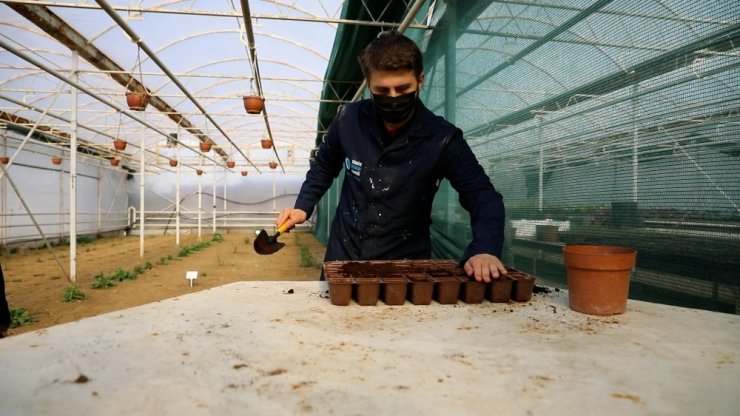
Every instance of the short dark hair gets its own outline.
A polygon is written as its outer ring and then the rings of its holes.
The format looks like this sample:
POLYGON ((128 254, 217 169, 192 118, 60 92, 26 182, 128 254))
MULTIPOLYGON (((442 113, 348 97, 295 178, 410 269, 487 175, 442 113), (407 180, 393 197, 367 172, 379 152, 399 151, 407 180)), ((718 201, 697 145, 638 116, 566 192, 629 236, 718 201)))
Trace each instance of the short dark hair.
POLYGON ((423 60, 421 52, 415 42, 397 31, 381 31, 376 38, 366 47, 358 57, 363 75, 367 80, 372 71, 379 70, 385 71, 408 70, 412 70, 417 77, 423 72, 423 60))

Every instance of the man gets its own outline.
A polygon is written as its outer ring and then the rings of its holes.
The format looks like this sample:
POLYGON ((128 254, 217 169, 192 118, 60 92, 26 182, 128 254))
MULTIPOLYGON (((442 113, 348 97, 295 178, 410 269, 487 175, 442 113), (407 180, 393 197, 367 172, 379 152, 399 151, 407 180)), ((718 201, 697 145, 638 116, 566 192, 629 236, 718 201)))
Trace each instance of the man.
POLYGON ((423 259, 432 257, 429 228, 432 202, 441 180, 446 178, 459 193, 461 205, 470 213, 473 239, 465 251, 461 264, 469 275, 486 282, 507 273, 500 259, 503 242, 504 207, 501 195, 496 191, 458 129, 453 125, 429 111, 419 100, 419 92, 424 82, 421 52, 414 42, 398 32, 383 32, 360 54, 360 64, 372 98, 344 105, 333 121, 301 188, 293 209, 283 209, 276 223, 291 228, 309 218, 315 206, 344 166, 345 178, 324 261, 344 260, 423 259))
POLYGON ((0 264, 0 338, 3 338, 7 336, 7 331, 11 324, 11 317, 9 307, 6 298, 5 291, 5 287, 4 276, 2 271, 2 267, 0 264))

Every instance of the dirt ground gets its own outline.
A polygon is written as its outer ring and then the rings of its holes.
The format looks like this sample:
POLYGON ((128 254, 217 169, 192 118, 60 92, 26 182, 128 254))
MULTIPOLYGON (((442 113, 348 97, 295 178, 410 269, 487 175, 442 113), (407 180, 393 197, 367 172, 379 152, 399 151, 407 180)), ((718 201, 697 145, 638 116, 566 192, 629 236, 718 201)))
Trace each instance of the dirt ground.
MULTIPOLYGON (((312 258, 319 262, 323 259, 325 248, 311 233, 293 232, 279 238, 287 246, 273 255, 262 256, 255 253, 253 247, 254 233, 222 234, 224 241, 211 243, 208 247, 183 257, 178 256, 182 248, 191 247, 199 242, 197 235, 182 235, 179 247, 174 236, 146 236, 145 241, 145 256, 140 258, 140 238, 136 236, 100 239, 77 246, 77 275, 75 284, 68 281, 49 249, 28 250, 0 256, 6 283, 6 294, 10 308, 26 308, 35 322, 8 330, 10 336, 186 294, 238 281, 259 280, 318 280, 320 272, 319 267, 299 267, 300 250, 295 238, 300 238, 300 244, 307 247, 312 258), (131 272, 137 266, 144 266, 148 261, 153 267, 134 279, 117 282, 112 288, 92 289, 91 285, 98 274, 112 275, 118 268, 131 272), (77 284, 87 297, 83 300, 62 302, 64 288, 77 284), (198 277, 191 288, 185 276, 187 271, 198 271, 198 277), (173 260, 163 262, 169 255, 173 260)), ((69 246, 59 246, 52 249, 65 269, 69 270, 69 246)), ((213 236, 204 233, 200 241, 210 241, 213 236)))

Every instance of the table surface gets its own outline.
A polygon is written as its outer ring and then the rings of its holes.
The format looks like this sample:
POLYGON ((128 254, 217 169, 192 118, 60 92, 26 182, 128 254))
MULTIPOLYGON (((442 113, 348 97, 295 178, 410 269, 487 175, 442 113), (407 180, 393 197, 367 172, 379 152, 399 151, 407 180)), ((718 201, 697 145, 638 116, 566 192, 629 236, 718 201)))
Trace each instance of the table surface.
POLYGON ((626 314, 608 317, 587 316, 568 310, 566 291, 536 294, 530 303, 432 305, 374 306, 335 306, 330 303, 325 282, 241 282, 0 340, 0 415, 170 415, 281 414, 434 415, 438 414, 607 415, 738 414, 740 395, 740 316, 631 301, 626 314))

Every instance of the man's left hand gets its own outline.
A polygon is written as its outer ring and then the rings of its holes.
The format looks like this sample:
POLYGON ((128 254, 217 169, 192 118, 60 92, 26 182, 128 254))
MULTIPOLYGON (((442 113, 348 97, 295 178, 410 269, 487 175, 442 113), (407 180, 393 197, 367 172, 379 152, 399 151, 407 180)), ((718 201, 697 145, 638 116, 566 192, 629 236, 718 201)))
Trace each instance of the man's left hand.
POLYGON ((488 254, 478 254, 469 258, 464 265, 465 272, 470 276, 474 276, 477 281, 482 281, 489 282, 493 279, 497 279, 503 275, 507 275, 507 271, 502 262, 495 256, 488 254))

